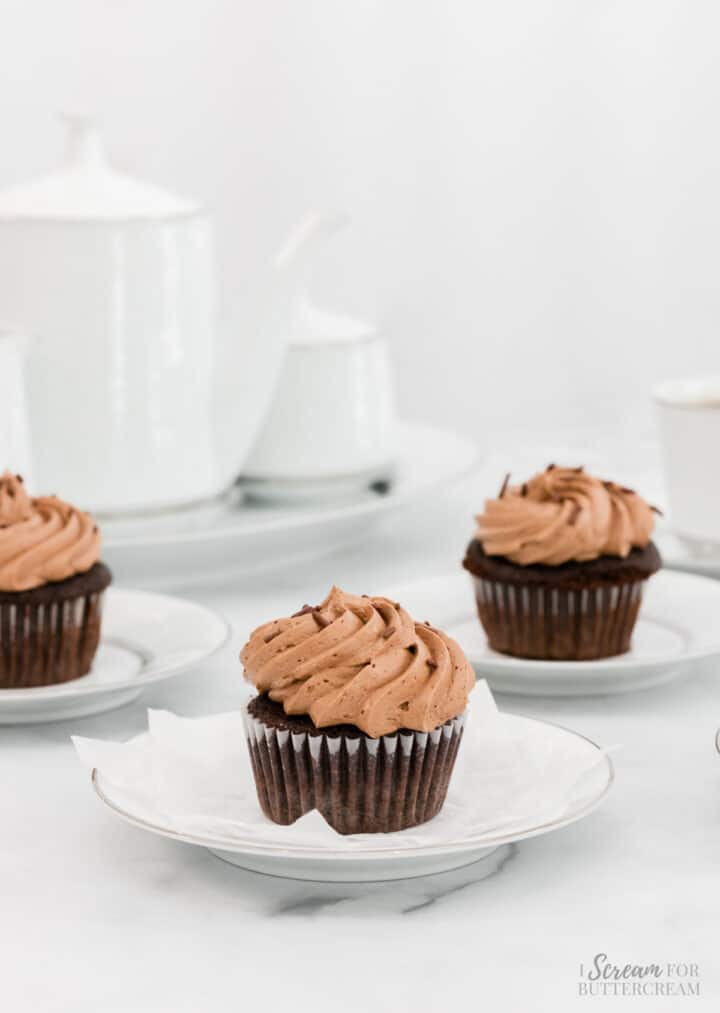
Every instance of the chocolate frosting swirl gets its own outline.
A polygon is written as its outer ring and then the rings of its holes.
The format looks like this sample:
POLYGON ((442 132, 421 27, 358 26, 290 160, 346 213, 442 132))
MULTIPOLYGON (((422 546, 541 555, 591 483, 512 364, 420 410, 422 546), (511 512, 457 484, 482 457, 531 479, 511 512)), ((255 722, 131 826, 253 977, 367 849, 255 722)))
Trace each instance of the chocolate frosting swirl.
POLYGON ((321 605, 262 625, 253 632, 240 654, 246 678, 273 699, 282 703, 286 714, 308 714, 317 727, 350 723, 374 738, 402 728, 429 732, 464 711, 476 675, 456 642, 427 623, 416 623, 400 605, 382 597, 354 596, 334 586, 321 605))
POLYGON ((586 474, 582 468, 562 468, 552 465, 520 486, 505 486, 498 497, 486 501, 484 512, 477 517, 477 537, 488 555, 502 556, 522 565, 538 564, 557 565, 571 561, 586 561, 605 555, 626 558, 634 547, 644 547, 649 543, 655 520, 653 508, 633 490, 586 474))
POLYGON ((98 529, 89 515, 54 496, 29 498, 21 477, 6 471, 0 478, 0 591, 24 591, 55 581, 59 581, 89 570, 100 559, 101 541, 98 529))

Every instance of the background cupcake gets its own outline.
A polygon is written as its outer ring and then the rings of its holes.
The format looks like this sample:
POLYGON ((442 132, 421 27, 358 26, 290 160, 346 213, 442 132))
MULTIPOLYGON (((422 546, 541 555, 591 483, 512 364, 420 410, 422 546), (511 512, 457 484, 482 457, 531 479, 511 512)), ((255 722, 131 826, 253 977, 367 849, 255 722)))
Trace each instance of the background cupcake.
POLYGON ((99 530, 90 516, 54 496, 29 498, 21 476, 5 472, 0 479, 0 688, 40 686, 67 681, 85 674, 89 671, 100 637, 102 593, 111 580, 110 571, 99 561, 101 545, 99 530))
POLYGON ((522 485, 509 486, 507 479, 497 498, 486 501, 484 512, 478 516, 478 532, 467 548, 464 565, 474 577, 478 613, 492 649, 525 658, 568 660, 602 658, 627 652, 641 603, 643 584, 661 565, 660 555, 651 540, 656 510, 633 490, 586 474, 583 469, 551 466, 522 485))
POLYGON ((305 607, 293 616, 268 623, 255 630, 240 654, 246 676, 260 692, 247 707, 248 740, 260 804, 268 818, 287 825, 315 807, 340 834, 400 830, 430 820, 442 807, 462 733, 468 696, 476 677, 457 643, 427 623, 416 623, 400 605, 384 598, 348 595, 335 586, 320 606, 305 607))

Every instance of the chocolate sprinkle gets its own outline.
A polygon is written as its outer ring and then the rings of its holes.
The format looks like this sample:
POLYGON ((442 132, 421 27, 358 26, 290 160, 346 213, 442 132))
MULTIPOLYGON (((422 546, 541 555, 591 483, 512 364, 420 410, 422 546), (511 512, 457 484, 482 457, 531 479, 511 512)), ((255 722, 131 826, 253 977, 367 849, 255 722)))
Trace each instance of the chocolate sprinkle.
POLYGON ((574 502, 572 511, 568 519, 567 523, 570 525, 574 525, 576 522, 581 510, 580 504, 574 502))
POLYGON ((511 474, 509 471, 505 476, 497 498, 503 498, 508 486, 510 480, 511 474))
POLYGON ((550 471, 555 469, 556 466, 555 463, 551 463, 546 467, 546 471, 550 471))
POLYGON ((314 611, 313 616, 317 624, 321 629, 325 628, 331 624, 333 620, 319 611, 314 611))
POLYGON ((522 485, 521 490, 521 494, 523 497, 527 496, 528 490, 528 485, 525 481, 522 485))
POLYGON ((265 645, 269 643, 278 636, 279 636, 282 630, 277 630, 265 636, 264 641, 265 645))
POLYGON ((425 662, 430 670, 436 670, 438 667, 438 663, 435 662, 429 659, 425 662))
POLYGON ((315 612, 318 607, 305 604, 301 609, 296 612, 292 614, 291 618, 295 618, 315 612))
POLYGON ((654 505, 650 505, 650 510, 655 513, 659 516, 663 517, 664 515, 663 511, 658 507, 654 505))

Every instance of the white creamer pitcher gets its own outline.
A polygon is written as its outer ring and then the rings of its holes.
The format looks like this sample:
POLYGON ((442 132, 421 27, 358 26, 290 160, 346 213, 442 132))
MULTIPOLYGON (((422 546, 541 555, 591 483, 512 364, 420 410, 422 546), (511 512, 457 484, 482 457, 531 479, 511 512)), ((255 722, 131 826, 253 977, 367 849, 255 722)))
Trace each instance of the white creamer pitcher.
POLYGON ((386 339, 369 322, 314 304, 307 291, 308 277, 317 250, 349 223, 345 216, 312 212, 292 231, 276 261, 285 271, 292 264, 294 271, 287 274, 286 287, 292 294, 287 325, 288 342, 271 404, 244 466, 243 487, 255 497, 279 502, 321 501, 343 493, 354 496, 374 483, 385 483, 393 476, 395 459, 395 419, 393 386, 386 339))

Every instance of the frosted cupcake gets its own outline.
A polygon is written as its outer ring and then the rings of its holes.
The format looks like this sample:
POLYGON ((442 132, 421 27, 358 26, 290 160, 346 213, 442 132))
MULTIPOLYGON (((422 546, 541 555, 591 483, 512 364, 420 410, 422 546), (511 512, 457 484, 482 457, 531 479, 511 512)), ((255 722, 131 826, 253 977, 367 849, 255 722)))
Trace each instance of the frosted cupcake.
POLYGON ((249 704, 245 715, 249 747, 260 806, 275 823, 290 824, 315 807, 342 834, 396 831, 419 824, 436 816, 443 804, 462 734, 469 692, 475 684, 475 674, 457 643, 427 623, 416 623, 400 605, 382 597, 354 596, 334 587, 322 604, 265 624, 255 630, 240 654, 245 676, 260 692, 249 704))
POLYGON ((36 687, 67 681, 86 674, 90 669, 100 638, 102 593, 111 580, 110 572, 100 561, 101 540, 99 530, 89 515, 54 496, 30 498, 21 477, 6 471, 0 478, 0 688, 36 687))
POLYGON ((586 474, 582 468, 549 467, 521 485, 509 486, 506 480, 497 498, 486 501, 484 512, 477 517, 477 536, 469 543, 463 565, 473 575, 478 613, 492 649, 523 658, 566 660, 596 659, 621 654, 629 650, 646 580, 661 567, 660 554, 651 540, 656 510, 633 490, 586 474))

